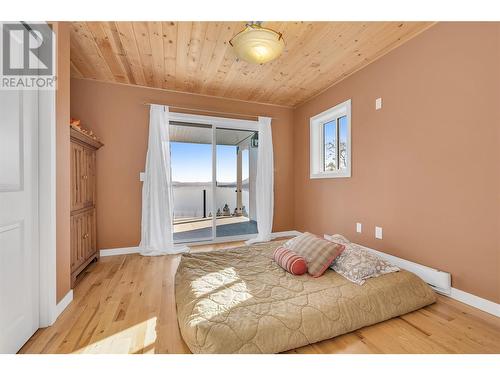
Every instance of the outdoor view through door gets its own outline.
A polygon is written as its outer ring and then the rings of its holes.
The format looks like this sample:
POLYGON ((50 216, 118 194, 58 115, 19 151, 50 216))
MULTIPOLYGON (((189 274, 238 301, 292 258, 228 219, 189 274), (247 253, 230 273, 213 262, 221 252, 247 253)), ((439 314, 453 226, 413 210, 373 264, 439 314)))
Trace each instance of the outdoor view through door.
POLYGON ((257 131, 218 128, 208 125, 171 122, 170 127, 171 157, 171 169, 173 185, 174 213, 174 241, 178 243, 185 242, 210 241, 222 237, 239 237, 257 233, 255 194, 255 180, 257 164, 257 131))

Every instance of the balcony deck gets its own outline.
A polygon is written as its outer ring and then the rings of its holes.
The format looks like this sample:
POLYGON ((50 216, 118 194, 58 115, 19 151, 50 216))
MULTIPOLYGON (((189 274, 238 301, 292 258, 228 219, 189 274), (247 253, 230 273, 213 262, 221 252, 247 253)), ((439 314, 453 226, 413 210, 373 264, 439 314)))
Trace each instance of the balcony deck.
MULTIPOLYGON (((212 218, 194 218, 192 219, 175 220, 174 225, 174 240, 176 243, 202 241, 208 241, 212 239, 212 218)), ((244 216, 232 216, 230 217, 217 217, 216 224, 216 237, 226 237, 253 234, 257 234, 257 222, 244 216)))

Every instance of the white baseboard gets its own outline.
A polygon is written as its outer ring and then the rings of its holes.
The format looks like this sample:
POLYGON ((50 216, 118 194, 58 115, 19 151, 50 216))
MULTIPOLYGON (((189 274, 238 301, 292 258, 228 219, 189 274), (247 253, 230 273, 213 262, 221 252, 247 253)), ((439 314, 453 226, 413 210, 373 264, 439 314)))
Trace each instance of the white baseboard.
POLYGON ((404 259, 361 245, 360 246, 368 251, 400 268, 411 272, 417 275, 439 293, 450 296, 451 292, 451 286, 452 282, 450 273, 439 270, 404 259))
POLYGON ((500 317, 500 304, 496 303, 474 295, 452 287, 452 279, 451 274, 409 261, 360 245, 361 246, 393 264, 401 268, 416 274, 432 287, 439 293, 478 309, 493 315, 500 317))
POLYGON ((100 251, 100 256, 103 257, 109 256, 122 255, 138 253, 139 251, 139 247, 126 247, 122 248, 102 249, 100 251))
POLYGON ((56 312, 55 310, 56 315, 54 318, 54 322, 60 314, 67 308, 72 301, 73 299, 73 291, 71 288, 68 292, 58 304, 57 302, 56 308, 56 312))
MULTIPOLYGON (((139 253, 139 247, 126 247, 124 248, 120 248, 104 249, 100 250, 100 255, 101 257, 121 255, 139 253)), ((214 243, 220 243, 237 241, 244 240, 254 237, 256 235, 245 235, 243 236, 237 236, 231 237, 219 238, 213 241, 208 241, 189 243, 184 244, 188 246, 204 245, 214 243)), ((273 239, 283 237, 288 237, 300 235, 302 233, 294 230, 289 231, 275 232, 271 235, 273 239)))
POLYGON ((493 315, 500 317, 500 304, 491 301, 463 291, 455 288, 451 288, 451 293, 449 296, 454 299, 461 302, 481 310, 493 315))

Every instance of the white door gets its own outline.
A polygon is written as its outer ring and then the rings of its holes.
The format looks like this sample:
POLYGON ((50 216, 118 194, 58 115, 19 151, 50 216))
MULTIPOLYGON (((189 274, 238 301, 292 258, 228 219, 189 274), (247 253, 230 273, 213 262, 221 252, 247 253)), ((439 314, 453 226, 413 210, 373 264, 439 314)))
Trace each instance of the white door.
POLYGON ((38 200, 38 95, 36 91, 10 91, 0 90, 0 353, 16 353, 37 329, 39 325, 39 293, 38 289, 39 273, 38 200))

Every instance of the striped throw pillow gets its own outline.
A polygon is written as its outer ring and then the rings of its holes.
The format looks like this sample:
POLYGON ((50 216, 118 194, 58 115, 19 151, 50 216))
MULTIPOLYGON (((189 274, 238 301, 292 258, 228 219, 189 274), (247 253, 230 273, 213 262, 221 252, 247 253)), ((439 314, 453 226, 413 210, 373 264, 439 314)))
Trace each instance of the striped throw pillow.
POLYGON ((299 256, 293 252, 285 248, 280 246, 274 252, 273 257, 276 262, 284 269, 288 272, 294 275, 301 275, 307 272, 307 264, 304 258, 299 256))
POLYGON ((342 252, 345 248, 344 245, 331 242, 310 233, 306 232, 286 242, 284 246, 306 260, 309 274, 314 277, 320 277, 332 263, 342 252))

